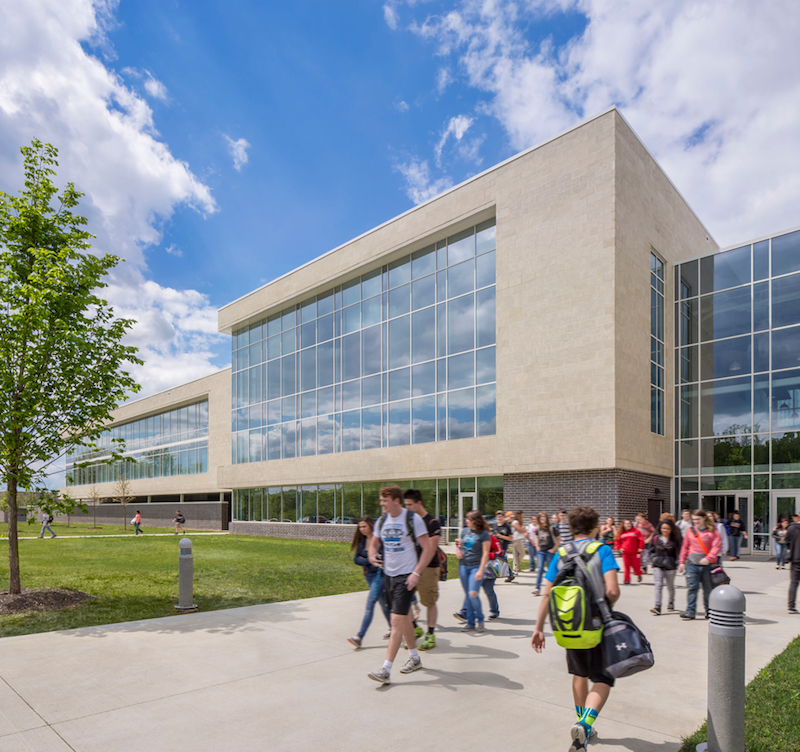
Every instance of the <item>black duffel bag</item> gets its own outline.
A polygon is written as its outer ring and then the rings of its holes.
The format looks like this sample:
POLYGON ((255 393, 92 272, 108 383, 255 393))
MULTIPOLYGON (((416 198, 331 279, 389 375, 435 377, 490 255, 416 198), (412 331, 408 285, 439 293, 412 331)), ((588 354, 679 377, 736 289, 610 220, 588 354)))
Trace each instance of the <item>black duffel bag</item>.
POLYGON ((603 634, 601 642, 604 660, 604 671, 613 678, 622 678, 645 670, 654 666, 654 657, 651 646, 643 633, 626 614, 614 611, 608 621, 604 623, 603 634))

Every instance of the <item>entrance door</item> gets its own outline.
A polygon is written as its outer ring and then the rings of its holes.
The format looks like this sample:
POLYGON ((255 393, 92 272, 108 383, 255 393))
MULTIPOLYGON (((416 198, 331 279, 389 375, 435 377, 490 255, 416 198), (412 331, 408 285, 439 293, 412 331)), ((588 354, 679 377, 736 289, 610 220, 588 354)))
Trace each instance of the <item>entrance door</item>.
POLYGON ((758 543, 762 543, 761 538, 754 538, 757 534, 753 526, 751 496, 750 492, 732 492, 725 494, 703 495, 701 499, 701 509, 717 512, 723 520, 729 519, 732 511, 738 511, 748 530, 748 539, 741 539, 740 553, 751 553, 751 540, 758 543))
POLYGON ((793 514, 800 512, 800 490, 781 490, 772 492, 772 513, 771 518, 776 522, 766 525, 763 532, 767 545, 765 550, 769 550, 773 547, 771 535, 772 529, 781 519, 787 519, 791 523, 793 514))
POLYGON ((459 493, 458 512, 458 527, 457 536, 460 536, 461 532, 465 526, 465 517, 468 512, 474 509, 477 509, 477 493, 471 492, 473 493, 459 493))

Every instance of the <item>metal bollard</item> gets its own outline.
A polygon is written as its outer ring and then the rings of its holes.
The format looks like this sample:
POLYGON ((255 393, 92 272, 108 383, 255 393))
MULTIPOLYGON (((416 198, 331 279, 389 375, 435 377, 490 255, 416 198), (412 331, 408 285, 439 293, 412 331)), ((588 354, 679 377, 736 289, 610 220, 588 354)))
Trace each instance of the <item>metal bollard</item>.
POLYGON ((696 752, 746 752, 744 744, 745 734, 745 633, 744 616, 746 601, 744 594, 735 586, 723 585, 712 590, 709 603, 708 679, 707 743, 696 746, 696 752))
POLYGON ((192 551, 193 545, 191 540, 187 538, 182 538, 179 543, 179 603, 175 607, 180 610, 192 610, 198 608, 193 602, 193 556, 192 551))

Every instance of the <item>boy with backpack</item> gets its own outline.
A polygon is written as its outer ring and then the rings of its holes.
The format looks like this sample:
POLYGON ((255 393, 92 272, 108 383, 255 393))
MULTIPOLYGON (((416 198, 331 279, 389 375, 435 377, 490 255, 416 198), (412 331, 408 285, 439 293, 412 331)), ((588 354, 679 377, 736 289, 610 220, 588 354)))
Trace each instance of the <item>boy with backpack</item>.
POLYGON ((618 600, 620 592, 617 576, 618 568, 611 549, 595 539, 599 530, 599 515, 592 507, 578 506, 569 511, 568 520, 574 540, 560 546, 545 576, 546 586, 532 637, 532 647, 539 654, 545 646, 544 623, 549 613, 553 622, 553 630, 559 644, 594 645, 590 647, 567 648, 567 668, 572 677, 572 687, 577 717, 577 721, 570 730, 572 741, 569 752, 585 752, 589 738, 594 733, 593 724, 608 697, 615 680, 605 672, 600 638, 602 634, 602 621, 593 597, 594 592, 603 592, 609 607, 618 600), (586 566, 581 568, 575 557, 580 557, 586 566))

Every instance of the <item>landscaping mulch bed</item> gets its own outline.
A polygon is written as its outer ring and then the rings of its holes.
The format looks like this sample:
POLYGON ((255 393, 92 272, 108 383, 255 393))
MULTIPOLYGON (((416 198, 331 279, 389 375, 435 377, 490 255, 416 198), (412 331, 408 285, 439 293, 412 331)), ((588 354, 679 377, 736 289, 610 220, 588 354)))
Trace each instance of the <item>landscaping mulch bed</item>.
POLYGON ((74 607, 90 600, 96 600, 97 596, 75 590, 55 588, 53 589, 25 589, 19 594, 11 594, 8 590, 0 591, 0 616, 33 612, 51 612, 60 611, 74 607))

